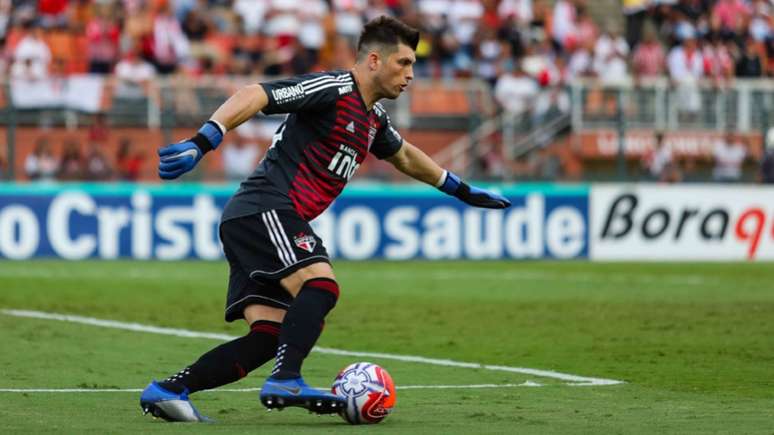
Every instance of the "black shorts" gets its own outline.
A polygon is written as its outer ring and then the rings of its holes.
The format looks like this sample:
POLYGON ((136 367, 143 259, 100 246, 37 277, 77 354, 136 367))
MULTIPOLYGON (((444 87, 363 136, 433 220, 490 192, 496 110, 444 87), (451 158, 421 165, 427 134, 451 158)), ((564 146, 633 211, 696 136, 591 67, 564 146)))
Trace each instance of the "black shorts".
POLYGON ((243 317, 243 311, 246 306, 253 304, 260 304, 278 308, 288 309, 294 298, 280 284, 280 280, 302 267, 318 262, 329 262, 328 255, 322 241, 313 231, 310 225, 293 210, 270 210, 265 212, 223 221, 220 226, 220 236, 226 258, 230 266, 230 273, 225 314, 226 321, 230 322, 243 317))

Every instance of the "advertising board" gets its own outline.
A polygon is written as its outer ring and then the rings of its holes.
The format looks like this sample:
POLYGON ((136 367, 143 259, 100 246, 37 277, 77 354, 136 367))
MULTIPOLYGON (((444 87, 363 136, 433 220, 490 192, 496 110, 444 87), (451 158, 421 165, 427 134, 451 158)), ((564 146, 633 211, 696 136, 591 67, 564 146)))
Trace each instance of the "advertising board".
POLYGON ((774 188, 749 185, 696 185, 612 184, 592 186, 590 196, 591 246, 590 258, 596 260, 774 260, 774 188))
MULTIPOLYGON (((352 186, 322 215, 312 223, 332 257, 348 259, 490 259, 585 258, 588 253, 588 194, 585 186, 494 186, 514 203, 508 210, 495 211, 472 208, 429 187, 380 185, 352 186)), ((223 206, 237 186, 186 185, 176 184, 171 186, 118 184, 49 185, 13 184, 0 187, 0 257, 12 259, 39 257, 58 257, 73 260, 91 258, 109 259, 122 258, 173 260, 188 258, 214 259, 223 257, 218 237, 218 225, 223 206)))

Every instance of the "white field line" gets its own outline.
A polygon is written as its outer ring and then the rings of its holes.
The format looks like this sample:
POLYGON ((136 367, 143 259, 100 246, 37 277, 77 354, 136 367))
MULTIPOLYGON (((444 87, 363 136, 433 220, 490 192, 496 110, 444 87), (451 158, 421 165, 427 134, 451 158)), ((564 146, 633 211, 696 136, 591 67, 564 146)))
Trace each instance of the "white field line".
MULTIPOLYGON (((567 381, 567 385, 580 386, 594 386, 615 385, 623 383, 622 381, 600 378, 588 377, 545 370, 455 361, 446 359, 437 359, 418 356, 390 354, 384 353, 349 351, 315 346, 314 351, 325 354, 385 359, 441 366, 499 371, 524 374, 567 381)), ((191 338, 205 338, 225 341, 232 340, 238 337, 224 334, 200 332, 181 329, 160 327, 80 316, 25 310, 1 309, 0 313, 10 316, 64 321, 101 327, 191 338)))
MULTIPOLYGON (((0 393, 111 393, 115 392, 124 393, 137 393, 143 390, 140 388, 128 388, 124 389, 114 388, 95 389, 87 388, 0 388, 0 393)), ((396 390, 413 390, 436 389, 491 389, 525 387, 540 387, 542 384, 526 380, 523 384, 481 384, 459 385, 416 385, 396 386, 396 390)), ((236 393, 259 392, 262 388, 244 388, 236 389, 220 388, 215 390, 206 390, 201 392, 206 393, 217 393, 221 392, 236 393)), ((327 390, 327 387, 315 387, 322 390, 327 390)))
POLYGON ((115 388, 96 389, 84 388, 9 388, 0 388, 0 393, 109 393, 113 392, 128 393, 135 393, 144 391, 140 388, 129 388, 125 389, 115 388))
MULTIPOLYGON (((491 274, 475 272, 446 272, 438 271, 425 274, 424 278, 435 280, 518 281, 558 281, 574 283, 582 283, 611 282, 625 284, 666 284, 703 286, 717 282, 714 278, 693 274, 634 275, 630 274, 606 274, 576 273, 561 275, 555 273, 536 271, 510 271, 491 274)), ((105 273, 98 271, 81 271, 75 276, 67 270, 54 270, 40 271, 26 268, 1 271, 0 277, 7 278, 29 278, 70 279, 95 278, 104 277, 105 273)), ((121 271, 111 271, 111 276, 124 279, 179 281, 198 281, 203 275, 188 271, 184 273, 166 272, 155 272, 151 270, 129 268, 121 271)), ((398 281, 415 280, 416 278, 406 274, 383 272, 359 272, 355 274, 359 279, 373 279, 398 281)), ((350 274, 340 271, 336 274, 345 278, 350 274)))

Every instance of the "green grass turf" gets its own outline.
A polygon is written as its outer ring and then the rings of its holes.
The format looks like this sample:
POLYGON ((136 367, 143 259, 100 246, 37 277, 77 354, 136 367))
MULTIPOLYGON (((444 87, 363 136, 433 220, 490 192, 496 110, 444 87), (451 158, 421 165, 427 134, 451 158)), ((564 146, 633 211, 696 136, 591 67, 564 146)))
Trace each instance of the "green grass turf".
MULTIPOLYGON (((215 425, 165 424, 140 415, 137 393, 0 393, 0 433, 129 433, 352 433, 356 431, 403 433, 753 433, 774 434, 774 267, 770 264, 614 264, 531 262, 338 262, 334 265, 343 290, 340 302, 329 319, 319 345, 339 349, 394 353, 532 368, 627 381, 619 386, 572 387, 559 380, 521 374, 372 359, 389 370, 398 385, 518 384, 528 380, 541 383, 542 387, 439 390, 399 390, 395 414, 374 427, 350 427, 336 417, 315 417, 297 409, 271 413, 262 410, 255 393, 215 391, 192 396, 202 412, 218 420, 215 425)), ((5 262, 0 262, 0 308, 30 309, 237 335, 245 330, 244 323, 224 324, 222 314, 227 270, 223 262, 5 262)), ((210 339, 179 338, 54 321, 0 316, 0 388, 142 388, 151 377, 163 378, 183 367, 218 342, 210 339)), ((327 386, 339 368, 362 358, 313 353, 305 365, 306 378, 315 386, 327 386)), ((259 387, 269 368, 263 367, 233 387, 259 387)))

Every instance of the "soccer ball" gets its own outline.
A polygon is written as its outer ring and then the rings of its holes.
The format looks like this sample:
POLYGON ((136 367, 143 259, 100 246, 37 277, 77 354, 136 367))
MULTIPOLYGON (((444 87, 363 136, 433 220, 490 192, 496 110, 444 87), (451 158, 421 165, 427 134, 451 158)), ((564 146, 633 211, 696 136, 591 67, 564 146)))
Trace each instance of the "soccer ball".
POLYGON ((338 412, 349 424, 370 424, 379 423, 391 413, 396 401, 395 387, 391 377, 381 366, 367 362, 360 362, 349 365, 339 372, 332 386, 332 393, 347 399, 347 408, 338 412))

